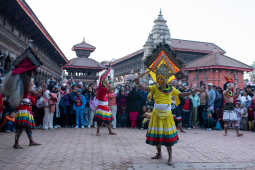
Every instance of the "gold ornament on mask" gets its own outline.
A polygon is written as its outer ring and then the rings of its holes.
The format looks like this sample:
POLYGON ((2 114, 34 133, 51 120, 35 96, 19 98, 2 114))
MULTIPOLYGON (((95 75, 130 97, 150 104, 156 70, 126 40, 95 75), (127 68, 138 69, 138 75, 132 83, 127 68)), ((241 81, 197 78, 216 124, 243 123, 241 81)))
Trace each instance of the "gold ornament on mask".
POLYGON ((233 91, 232 90, 228 90, 227 92, 227 96, 232 97, 233 97, 233 91))
POLYGON ((156 73, 157 81, 160 80, 162 80, 167 81, 172 74, 170 73, 168 68, 165 64, 161 64, 159 68, 157 68, 156 73))

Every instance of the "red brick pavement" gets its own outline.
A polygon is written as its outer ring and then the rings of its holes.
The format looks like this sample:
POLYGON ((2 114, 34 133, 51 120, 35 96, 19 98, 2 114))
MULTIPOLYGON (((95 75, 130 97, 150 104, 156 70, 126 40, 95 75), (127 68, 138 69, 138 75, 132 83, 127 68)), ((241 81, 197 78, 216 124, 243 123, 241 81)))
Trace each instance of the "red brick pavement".
MULTIPOLYGON (((123 170, 135 170, 147 169, 151 170, 158 169, 172 169, 166 165, 167 159, 167 154, 166 149, 163 149, 163 160, 151 160, 150 157, 155 154, 155 148, 149 145, 145 144, 145 130, 131 129, 116 129, 118 136, 107 136, 107 129, 102 129, 102 136, 99 137, 95 136, 95 129, 91 129, 56 129, 47 131, 39 130, 34 130, 33 133, 34 138, 43 145, 35 147, 27 147, 28 142, 27 137, 23 133, 20 143, 25 148, 21 150, 14 150, 12 147, 14 140, 14 134, 10 134, 0 133, 0 170, 37 170, 41 169, 54 170, 106 170, 110 169, 123 170)), ((251 170, 255 169, 255 133, 251 132, 245 132, 243 137, 236 137, 234 131, 230 131, 229 136, 224 137, 222 131, 189 130, 184 134, 180 134, 180 141, 173 147, 173 158, 175 165, 175 169, 247 169, 251 170)))

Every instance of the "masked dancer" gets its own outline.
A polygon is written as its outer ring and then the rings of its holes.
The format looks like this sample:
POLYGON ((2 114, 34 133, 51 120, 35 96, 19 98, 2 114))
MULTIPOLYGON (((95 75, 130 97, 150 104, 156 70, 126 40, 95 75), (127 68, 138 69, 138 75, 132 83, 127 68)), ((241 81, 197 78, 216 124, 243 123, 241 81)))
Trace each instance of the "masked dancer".
POLYGON ((223 115, 224 127, 224 136, 227 136, 228 128, 230 123, 233 123, 236 131, 237 137, 243 136, 243 134, 239 133, 238 121, 237 114, 234 109, 234 92, 233 79, 229 77, 225 77, 226 81, 227 81, 224 85, 224 94, 223 92, 224 100, 224 111, 223 115))
POLYGON ((168 84, 168 80, 171 75, 168 68, 165 64, 163 64, 155 70, 156 76, 156 84, 148 87, 145 87, 139 83, 139 79, 135 80, 136 84, 142 89, 151 93, 153 96, 155 102, 149 125, 146 136, 146 143, 157 147, 157 151, 156 155, 151 159, 159 159, 162 157, 161 150, 161 146, 163 145, 167 147, 168 155, 168 165, 172 165, 172 146, 178 142, 178 136, 171 109, 172 96, 181 97, 187 96, 192 93, 182 93, 174 87, 168 84))
POLYGON ((108 78, 107 80, 108 75, 110 72, 110 67, 101 77, 99 83, 99 85, 96 91, 96 98, 98 101, 98 105, 96 110, 95 119, 96 123, 97 121, 97 131, 96 135, 99 136, 100 136, 100 128, 104 123, 106 127, 107 127, 109 131, 109 135, 116 135, 116 133, 112 132, 111 123, 112 122, 114 118, 112 114, 108 105, 108 95, 110 91, 112 88, 111 82, 108 82, 108 78))
POLYGON ((4 95, 8 97, 8 101, 13 109, 15 110, 15 122, 16 130, 15 139, 15 143, 13 147, 16 149, 23 149, 19 144, 19 140, 22 133, 24 129, 29 139, 29 146, 33 146, 40 145, 33 140, 32 134, 32 130, 35 126, 35 121, 32 112, 33 99, 32 101, 31 94, 33 85, 33 81, 32 77, 37 67, 41 66, 41 63, 35 54, 29 46, 22 55, 16 58, 14 62, 14 68, 7 74, 3 83, 3 91, 4 95))

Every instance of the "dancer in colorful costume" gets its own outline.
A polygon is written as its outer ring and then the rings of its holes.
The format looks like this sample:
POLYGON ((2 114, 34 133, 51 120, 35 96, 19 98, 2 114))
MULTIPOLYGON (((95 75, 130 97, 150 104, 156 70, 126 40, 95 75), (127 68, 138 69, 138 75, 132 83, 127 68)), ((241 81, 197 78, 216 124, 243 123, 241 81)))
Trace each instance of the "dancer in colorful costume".
POLYGON ((100 136, 100 128, 104 122, 109 131, 109 135, 115 135, 117 134, 112 132, 111 123, 112 122, 114 118, 109 108, 108 103, 108 93, 109 93, 111 88, 114 88, 112 87, 111 86, 109 81, 108 83, 107 77, 111 70, 110 67, 101 77, 99 83, 99 85, 96 91, 96 98, 98 101, 98 105, 96 111, 95 117, 95 121, 97 121, 97 136, 100 136))
POLYGON ((192 93, 182 93, 174 87, 168 84, 169 77, 172 75, 169 71, 168 67, 164 63, 155 71, 156 75, 156 83, 158 84, 147 87, 142 86, 139 82, 139 78, 135 80, 136 84, 142 89, 151 93, 153 96, 155 103, 154 107, 147 132, 146 139, 146 143, 157 147, 157 154, 151 159, 159 159, 162 157, 161 150, 161 145, 167 146, 168 156, 169 156, 168 161, 168 165, 172 165, 172 146, 178 142, 178 136, 171 109, 172 96, 182 96, 182 97, 190 95, 192 93))
POLYGON ((32 77, 37 67, 41 66, 41 63, 35 54, 29 46, 22 55, 16 58, 14 62, 14 69, 7 74, 4 80, 3 85, 3 91, 4 95, 8 97, 8 100, 12 108, 16 109, 15 118, 16 133, 15 136, 15 143, 13 147, 16 149, 23 149, 19 144, 19 139, 24 129, 29 139, 29 146, 41 145, 33 141, 32 134, 32 130, 35 126, 34 118, 32 112, 32 107, 33 101, 30 95, 32 90, 33 85, 33 81, 32 77))
POLYGON ((236 131, 237 137, 243 136, 243 134, 239 133, 238 121, 237 114, 234 109, 234 92, 233 79, 229 77, 225 77, 226 81, 227 81, 224 85, 224 90, 223 94, 224 98, 224 111, 223 115, 224 127, 224 132, 225 130, 224 136, 227 136, 227 132, 229 124, 230 123, 234 123, 234 124, 236 131))

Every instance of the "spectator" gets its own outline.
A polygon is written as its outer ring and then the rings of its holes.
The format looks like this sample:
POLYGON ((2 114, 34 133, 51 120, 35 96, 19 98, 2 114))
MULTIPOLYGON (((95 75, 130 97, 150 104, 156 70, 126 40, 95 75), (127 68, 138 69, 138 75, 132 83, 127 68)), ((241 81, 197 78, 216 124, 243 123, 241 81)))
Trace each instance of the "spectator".
POLYGON ((216 91, 216 96, 214 104, 215 109, 215 113, 214 116, 215 120, 219 120, 223 113, 222 114, 223 110, 223 92, 221 88, 219 87, 217 87, 215 93, 216 91))
POLYGON ((248 107, 248 120, 249 130, 254 130, 255 124, 255 119, 254 121, 255 115, 255 102, 251 102, 253 103, 248 107))
POLYGON ((240 130, 240 126, 242 111, 241 106, 241 102, 238 100, 236 103, 235 107, 235 111, 237 115, 237 124, 239 125, 237 125, 240 130))
POLYGON ((143 116, 142 114, 143 119, 142 124, 142 129, 147 129, 149 124, 152 113, 152 112, 151 108, 146 109, 148 108, 145 106, 144 105, 142 109, 143 111, 143 116))
POLYGON ((248 96, 246 91, 243 92, 243 93, 239 98, 240 101, 242 105, 243 105, 247 108, 251 105, 252 99, 252 98, 249 94, 248 96))
POLYGON ((53 87, 52 86, 48 86, 47 91, 46 89, 43 95, 44 97, 44 113, 43 124, 43 128, 44 130, 48 130, 49 128, 53 128, 53 124, 51 124, 49 123, 51 122, 53 123, 53 113, 50 112, 50 105, 49 101, 51 97, 50 94, 50 89, 51 91, 53 87))
POLYGON ((113 129, 115 129, 117 124, 116 117, 117 110, 116 97, 117 95, 115 93, 115 89, 110 89, 110 91, 108 95, 108 102, 109 102, 108 104, 111 111, 113 115, 114 119, 112 122, 113 129))
POLYGON ((61 97, 60 105, 63 110, 63 114, 61 115, 62 117, 62 126, 66 128, 67 127, 70 125, 72 125, 71 118, 72 120, 71 115, 72 117, 71 112, 71 106, 72 108, 70 94, 68 89, 62 89, 66 91, 66 92, 62 98, 61 97))
POLYGON ((58 128, 62 127, 59 125, 62 123, 61 119, 61 115, 60 104, 59 106, 62 95, 61 97, 61 91, 60 93, 61 88, 59 86, 55 86, 53 90, 53 91, 56 95, 57 99, 55 107, 55 119, 54 124, 55 124, 54 128, 58 128))
POLYGON ((207 128, 208 130, 212 130, 213 125, 214 127, 214 122, 211 111, 208 107, 208 111, 207 112, 203 112, 202 119, 203 117, 203 127, 207 128))
POLYGON ((86 103, 86 99, 81 93, 81 89, 78 89, 76 92, 76 94, 73 99, 73 101, 75 101, 73 105, 73 109, 75 110, 76 120, 76 127, 74 128, 79 128, 80 122, 81 124, 81 128, 84 128, 85 123, 84 118, 84 111, 86 103))
POLYGON ((216 96, 215 92, 213 88, 213 84, 212 83, 208 83, 208 108, 211 113, 215 112, 214 111, 214 104, 216 96))
POLYGON ((248 130, 248 115, 247 108, 242 105, 241 106, 241 116, 240 129, 243 130, 248 130))
POLYGON ((127 111, 128 109, 130 123, 132 128, 135 128, 137 124, 137 118, 140 107, 141 107, 137 101, 141 100, 141 98, 137 92, 136 88, 133 88, 129 93, 127 99, 127 111))
POLYGON ((74 99, 76 95, 76 93, 78 89, 77 85, 75 83, 71 85, 70 100, 71 107, 70 108, 70 120, 71 124, 70 125, 71 127, 75 127, 76 123, 76 118, 75 111, 73 107, 73 106, 75 103, 74 99))
POLYGON ((181 104, 183 113, 182 118, 183 118, 182 120, 183 126, 189 129, 191 129, 191 113, 193 108, 193 104, 191 99, 189 98, 191 97, 186 96, 180 101, 182 101, 181 104))
POLYGON ((116 100, 117 104, 117 125, 120 127, 125 127, 127 126, 128 116, 126 111, 127 107, 127 97, 126 97, 124 88, 121 88, 119 95, 118 95, 116 100))
POLYGON ((89 87, 85 89, 84 94, 85 98, 86 98, 85 113, 85 127, 86 125, 89 129, 91 127, 91 123, 90 125, 91 119, 91 111, 90 104, 90 100, 93 98, 94 94, 92 87, 89 87))
POLYGON ((191 126, 194 128, 198 127, 199 123, 198 118, 198 108, 200 104, 200 99, 196 92, 194 91, 192 91, 192 95, 190 97, 192 101, 193 106, 192 110, 191 119, 192 117, 191 122, 191 126))
POLYGON ((246 89, 247 95, 251 97, 252 99, 254 95, 254 93, 252 92, 252 88, 249 84, 246 89))
POLYGON ((200 99, 199 114, 200 127, 201 126, 203 126, 203 121, 202 114, 203 116, 204 112, 207 112, 208 94, 207 95, 205 86, 202 86, 201 89, 201 91, 199 95, 200 99))
POLYGON ((90 98, 90 107, 91 111, 90 114, 91 112, 90 117, 90 126, 92 126, 94 122, 94 126, 96 128, 97 128, 97 124, 94 120, 94 116, 96 112, 96 109, 98 104, 95 94, 90 98))

